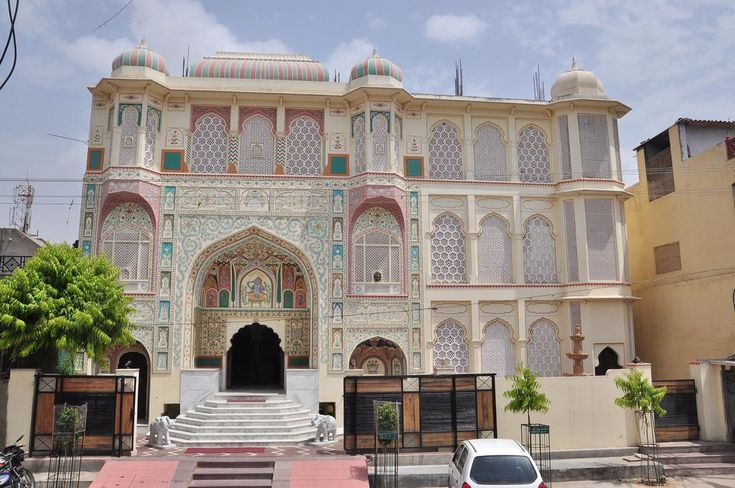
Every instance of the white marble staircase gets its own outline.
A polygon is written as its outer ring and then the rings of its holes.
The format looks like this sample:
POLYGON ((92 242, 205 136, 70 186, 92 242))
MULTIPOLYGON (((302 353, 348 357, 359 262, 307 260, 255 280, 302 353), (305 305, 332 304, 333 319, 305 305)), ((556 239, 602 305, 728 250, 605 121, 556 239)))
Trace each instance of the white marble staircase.
POLYGON ((313 440, 317 429, 311 425, 312 414, 298 403, 292 401, 282 394, 234 392, 221 392, 210 397, 196 407, 178 416, 170 433, 171 441, 179 447, 238 447, 298 445, 313 440))

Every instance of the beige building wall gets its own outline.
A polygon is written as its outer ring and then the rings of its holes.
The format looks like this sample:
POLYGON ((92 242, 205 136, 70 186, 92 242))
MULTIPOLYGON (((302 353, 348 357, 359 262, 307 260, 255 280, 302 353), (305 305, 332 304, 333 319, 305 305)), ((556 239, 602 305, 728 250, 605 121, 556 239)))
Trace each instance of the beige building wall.
POLYGON ((735 353, 735 296, 735 209, 732 186, 735 181, 735 166, 728 164, 724 141, 682 161, 679 125, 673 125, 668 131, 670 142, 675 191, 649 202, 644 153, 640 148, 637 153, 640 182, 627 189, 634 196, 625 203, 633 294, 640 299, 633 306, 636 352, 643 361, 652 363, 654 379, 689 378, 689 362, 698 359, 724 358, 735 353), (654 247, 679 242, 681 270, 657 274, 654 247))

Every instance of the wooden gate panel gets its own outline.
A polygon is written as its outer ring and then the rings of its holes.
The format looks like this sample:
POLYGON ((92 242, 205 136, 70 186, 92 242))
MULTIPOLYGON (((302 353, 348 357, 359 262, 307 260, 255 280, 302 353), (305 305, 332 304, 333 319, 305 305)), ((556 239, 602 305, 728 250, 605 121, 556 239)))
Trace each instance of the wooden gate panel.
POLYGON ((369 451, 375 448, 373 400, 402 401, 402 414, 399 428, 402 448, 420 449, 455 448, 462 440, 483 437, 497 437, 496 425, 494 374, 463 374, 451 375, 373 377, 369 376, 351 377, 344 378, 344 414, 345 424, 344 445, 347 452, 352 454, 369 451))
POLYGON ((696 389, 694 380, 669 380, 665 381, 654 381, 654 386, 667 386, 667 392, 660 405, 667 411, 666 416, 655 418, 655 429, 657 441, 661 442, 699 440, 699 433, 698 416, 696 402, 696 389))
POLYGON ((136 382, 134 377, 102 376, 77 376, 37 375, 31 428, 32 434, 29 444, 31 455, 48 455, 52 450, 54 406, 66 403, 70 405, 87 405, 87 421, 84 445, 84 454, 120 455, 133 449, 134 415, 136 382))

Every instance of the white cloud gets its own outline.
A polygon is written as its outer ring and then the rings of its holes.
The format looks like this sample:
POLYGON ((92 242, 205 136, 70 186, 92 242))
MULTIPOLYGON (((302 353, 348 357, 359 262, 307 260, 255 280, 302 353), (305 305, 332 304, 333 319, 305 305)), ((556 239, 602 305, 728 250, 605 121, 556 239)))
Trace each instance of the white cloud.
POLYGON ((111 70, 111 65, 113 60, 116 55, 131 47, 134 43, 130 39, 124 38, 112 40, 90 35, 85 35, 69 43, 62 42, 57 45, 58 49, 71 61, 84 69, 101 75, 108 74, 111 70))
POLYGON ((345 43, 341 43, 327 58, 323 63, 329 70, 331 74, 336 70, 341 76, 342 81, 347 81, 353 65, 364 60, 369 57, 372 53, 374 46, 369 40, 362 38, 357 38, 345 43))
POLYGON ((470 42, 475 40, 480 36, 488 25, 482 20, 473 14, 464 16, 450 15, 434 15, 428 18, 425 25, 425 34, 430 39, 441 42, 470 42))
POLYGON ((366 20, 370 28, 377 30, 386 28, 388 26, 388 22, 383 18, 370 13, 366 14, 366 20))

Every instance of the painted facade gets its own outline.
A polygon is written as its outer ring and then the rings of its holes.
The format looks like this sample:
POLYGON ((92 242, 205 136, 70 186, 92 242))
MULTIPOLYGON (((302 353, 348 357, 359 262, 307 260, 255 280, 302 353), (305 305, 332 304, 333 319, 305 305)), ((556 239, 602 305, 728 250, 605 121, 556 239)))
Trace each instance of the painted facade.
POLYGON ((411 94, 403 88, 401 68, 376 54, 356 66, 348 83, 330 82, 324 66, 303 56, 220 53, 197 64, 186 78, 167 75, 161 56, 139 52, 147 46, 116 58, 113 73, 93 86, 89 149, 80 232, 82 247, 88 253, 107 253, 121 269, 121 278, 135 299, 136 335, 151 361, 151 411, 177 401, 180 370, 203 367, 228 369, 230 342, 238 330, 257 320, 279 336, 287 369, 308 368, 319 372, 319 401, 340 402, 343 376, 352 368, 371 373, 431 373, 436 367, 507 374, 521 360, 545 377, 570 373, 571 333, 581 322, 589 358, 584 370, 593 375, 600 351, 611 348, 621 366, 632 358, 631 294, 627 274, 624 214, 617 122, 630 109, 605 95, 599 79, 575 66, 557 80, 551 102, 411 94))
POLYGON ((735 354, 735 332, 732 327, 735 283, 733 249, 735 245, 735 170, 732 163, 735 158, 735 122, 681 119, 666 130, 645 142, 636 150, 640 182, 627 189, 633 196, 626 204, 634 295, 641 298, 633 307, 636 327, 636 352, 643 361, 653 363, 652 376, 657 379, 690 378, 690 361, 726 358, 735 354))

